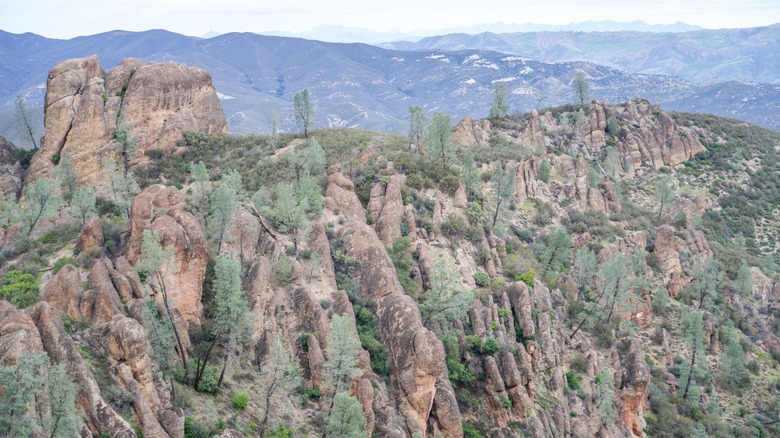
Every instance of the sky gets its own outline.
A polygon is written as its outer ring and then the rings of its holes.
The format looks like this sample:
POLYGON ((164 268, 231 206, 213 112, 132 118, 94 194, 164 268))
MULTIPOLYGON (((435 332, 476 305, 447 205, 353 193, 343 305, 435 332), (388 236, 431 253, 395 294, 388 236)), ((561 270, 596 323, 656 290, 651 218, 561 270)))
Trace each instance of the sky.
POLYGON ((383 32, 397 30, 408 32, 421 29, 443 29, 488 23, 526 23, 560 25, 591 20, 608 20, 626 22, 641 20, 651 24, 671 24, 679 21, 707 28, 736 28, 761 26, 780 22, 780 0, 657 0, 653 1, 599 0, 585 2, 581 0, 447 0, 444 7, 442 0, 304 0, 286 1, 254 0, 28 0, 0 0, 0 30, 15 33, 30 32, 52 38, 69 38, 119 29, 133 31, 164 29, 187 35, 200 36, 208 32, 251 32, 260 33, 274 31, 302 32, 320 25, 336 25, 365 28, 383 32))

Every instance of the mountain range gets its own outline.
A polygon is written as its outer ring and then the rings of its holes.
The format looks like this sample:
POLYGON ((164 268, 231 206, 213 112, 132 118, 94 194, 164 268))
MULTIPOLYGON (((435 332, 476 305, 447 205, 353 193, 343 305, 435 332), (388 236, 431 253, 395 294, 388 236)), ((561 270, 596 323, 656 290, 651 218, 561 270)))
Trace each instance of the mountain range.
MULTIPOLYGON (((442 110, 457 120, 465 116, 480 117, 487 115, 495 81, 505 82, 510 90, 509 103, 513 113, 571 102, 570 83, 576 71, 585 71, 591 84, 593 98, 612 103, 640 97, 658 102, 666 109, 708 111, 776 128, 780 127, 780 86, 776 66, 780 56, 769 56, 777 51, 779 38, 771 39, 780 27, 655 34, 630 32, 582 34, 582 39, 610 36, 615 40, 634 38, 633 47, 641 47, 640 39, 667 41, 699 41, 680 48, 680 71, 708 70, 705 60, 720 60, 723 66, 740 59, 764 84, 745 81, 751 77, 740 68, 721 68, 725 80, 697 83, 678 76, 659 75, 671 61, 665 46, 638 54, 635 49, 613 50, 616 59, 634 52, 638 67, 598 65, 596 42, 582 51, 584 60, 550 61, 555 45, 550 45, 545 56, 538 50, 531 56, 508 55, 509 47, 497 46, 495 51, 468 39, 490 40, 496 35, 448 36, 421 41, 417 47, 406 43, 394 43, 400 50, 361 44, 328 43, 319 41, 235 32, 207 39, 186 36, 162 30, 139 32, 116 31, 66 40, 50 39, 28 33, 19 35, 0 31, 0 133, 18 141, 13 116, 15 96, 23 96, 33 119, 40 121, 47 70, 62 60, 97 54, 105 68, 113 67, 126 57, 137 57, 147 61, 173 61, 203 68, 211 74, 233 133, 270 132, 273 109, 280 113, 282 130, 295 130, 292 108, 293 94, 308 87, 316 108, 315 127, 358 127, 388 132, 405 132, 409 106, 420 105, 430 114, 442 110), (696 36, 703 32, 710 38, 696 36)), ((568 33, 536 33, 537 37, 572 35, 568 33)))

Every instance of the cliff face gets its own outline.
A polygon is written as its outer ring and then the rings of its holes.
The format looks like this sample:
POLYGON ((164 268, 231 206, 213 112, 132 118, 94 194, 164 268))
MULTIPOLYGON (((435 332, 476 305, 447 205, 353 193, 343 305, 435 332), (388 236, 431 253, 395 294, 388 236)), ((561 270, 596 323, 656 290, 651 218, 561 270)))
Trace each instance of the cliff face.
POLYGON ((208 133, 227 132, 227 124, 209 74, 202 69, 170 63, 144 63, 137 59, 126 59, 117 67, 107 72, 101 67, 97 55, 86 58, 68 60, 54 66, 49 73, 44 107, 45 115, 44 123, 46 132, 40 149, 33 158, 26 181, 50 174, 64 154, 71 155, 74 169, 81 183, 97 187, 104 185, 108 178, 101 166, 101 159, 111 158, 123 165, 132 166, 146 161, 151 150, 171 151, 185 131, 198 131, 208 133))

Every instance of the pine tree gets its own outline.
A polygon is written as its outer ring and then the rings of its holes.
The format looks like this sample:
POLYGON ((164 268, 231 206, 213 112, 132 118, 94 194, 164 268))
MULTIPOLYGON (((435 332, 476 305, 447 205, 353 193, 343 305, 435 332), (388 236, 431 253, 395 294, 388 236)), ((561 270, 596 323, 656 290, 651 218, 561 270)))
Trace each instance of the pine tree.
POLYGON ((702 363, 706 363, 704 359, 704 341, 703 316, 701 310, 695 309, 691 309, 683 318, 682 323, 684 339, 687 346, 690 352, 690 358, 681 368, 681 373, 679 383, 679 388, 683 391, 682 396, 683 399, 688 399, 689 395, 697 401, 698 397, 697 379, 702 376, 702 363))
POLYGON ((350 381, 360 376, 362 372, 358 367, 358 352, 360 348, 360 344, 353 328, 352 321, 348 316, 334 315, 331 320, 331 329, 326 352, 326 360, 324 366, 328 373, 329 381, 333 394, 336 394, 347 389, 350 381))
POLYGON ((467 193, 468 199, 473 201, 482 199, 482 183, 481 183, 479 171, 476 166, 474 160, 473 155, 469 149, 465 153, 463 164, 462 177, 467 193))
POLYGON ((495 173, 491 179, 491 185, 492 191, 490 200, 494 206, 494 211, 492 221, 492 226, 495 227, 502 207, 509 203, 514 195, 515 187, 516 169, 511 165, 507 171, 503 163, 497 162, 495 165, 495 173))
POLYGON ((208 170, 202 160, 196 164, 190 162, 190 181, 191 187, 190 208, 203 227, 207 225, 207 217, 212 190, 212 187, 208 170))
POLYGON ((39 425, 35 413, 37 409, 31 409, 33 403, 41 392, 45 381, 45 370, 49 360, 45 353, 27 353, 19 358, 16 365, 0 367, 0 387, 4 390, 0 399, 0 436, 7 437, 28 437, 35 427, 39 425))
POLYGON ((314 110, 310 99, 310 95, 308 89, 304 89, 303 91, 294 95, 294 105, 295 119, 299 129, 303 132, 305 138, 308 138, 309 129, 313 121, 314 114, 314 110))
MULTIPOLYGON (((215 338, 222 344, 225 350, 223 365, 217 388, 221 386, 231 354, 238 354, 242 349, 243 345, 247 343, 251 335, 252 323, 252 316, 242 287, 241 276, 241 268, 238 261, 224 256, 216 256, 215 277, 214 283, 216 308, 214 327, 215 338)), ((201 371, 198 377, 203 376, 201 371)))
POLYGON ((175 337, 177 343, 178 351, 185 373, 185 379, 188 379, 188 369, 186 356, 186 352, 173 315, 166 285, 164 280, 170 269, 174 258, 173 249, 170 245, 163 247, 157 234, 148 229, 143 231, 142 240, 142 254, 134 269, 140 275, 150 279, 152 290, 156 293, 160 293, 165 311, 175 337))
POLYGON ((462 319, 473 305, 474 298, 472 293, 465 290, 457 273, 448 268, 444 259, 438 258, 433 263, 430 275, 430 279, 427 290, 421 296, 419 307, 423 325, 430 328, 446 329, 455 320, 462 319))
POLYGON ((539 172, 539 179, 546 183, 549 183, 551 170, 550 164, 548 160, 544 159, 541 163, 540 165, 539 172))
POLYGON ((421 147, 425 133, 425 115, 423 109, 418 106, 409 107, 410 128, 408 136, 410 148, 414 146, 417 152, 421 153, 421 147))
POLYGON ((741 390, 750 384, 750 378, 745 353, 740 343, 735 329, 732 323, 724 327, 723 334, 724 354, 722 357, 720 372, 721 380, 726 387, 732 390, 741 390))
POLYGON ((597 387, 597 391, 599 403, 598 408, 600 417, 603 423, 608 424, 612 423, 614 420, 614 397, 615 383, 613 375, 611 371, 608 369, 597 375, 596 379, 597 387))
POLYGON ((37 136, 33 129, 32 124, 29 119, 26 108, 24 98, 20 96, 17 96, 15 102, 15 113, 17 121, 17 128, 21 134, 20 136, 23 140, 30 141, 33 145, 34 150, 38 150, 37 136))
POLYGON ((743 262, 739 270, 738 269, 736 280, 737 288, 743 296, 749 296, 752 292, 752 273, 749 265, 743 261, 743 262))
POLYGON ((654 196, 659 208, 658 215, 656 219, 659 223, 660 222, 665 208, 673 201, 675 194, 675 188, 673 178, 667 175, 661 178, 656 184, 654 188, 654 196))
POLYGON ((6 229, 15 223, 19 220, 19 206, 17 202, 16 195, 13 193, 4 193, 0 190, 0 227, 6 229))
POLYGON ((162 314, 159 307, 153 298, 147 296, 144 301, 144 305, 142 309, 142 314, 143 324, 147 333, 147 337, 152 347, 152 355, 160 370, 164 377, 170 379, 171 387, 173 392, 173 382, 174 362, 172 359, 172 353, 176 348, 176 340, 173 327, 169 319, 162 314))
POLYGON ((494 87, 494 100, 490 110, 490 118, 501 118, 506 117, 509 107, 507 99, 508 93, 508 89, 505 83, 501 81, 496 81, 493 83, 494 87))
POLYGON ((83 227, 89 218, 96 214, 96 197, 95 190, 91 187, 82 187, 74 190, 70 203, 70 207, 71 215, 76 218, 81 220, 83 227))
POLYGON ((692 275, 694 279, 693 283, 693 287, 699 298, 698 308, 701 309, 706 298, 716 299, 722 277, 722 273, 720 269, 720 264, 714 257, 703 261, 700 259, 695 263, 692 275))
POLYGON ((19 204, 19 217, 27 236, 30 236, 35 228, 40 222, 51 218, 56 217, 59 209, 62 204, 62 200, 56 187, 55 181, 49 178, 37 178, 35 181, 25 186, 21 200, 19 204))
POLYGON ((260 424, 260 436, 263 436, 266 428, 274 398, 278 396, 285 396, 288 398, 296 389, 300 387, 303 381, 301 377, 301 370, 297 363, 289 357, 290 355, 280 335, 281 334, 277 334, 272 341, 271 346, 260 368, 262 381, 261 382, 262 388, 261 392, 265 406, 263 418, 260 424))
POLYGON ((62 193, 65 200, 69 200, 78 186, 78 179, 73 164, 71 155, 67 153, 62 153, 58 164, 53 173, 54 179, 59 182, 62 193))
POLYGON ((584 72, 578 70, 572 82, 572 88, 574 96, 574 101, 575 105, 582 107, 586 106, 590 101, 590 85, 584 72))
POLYGON ((362 406, 358 400, 345 392, 340 392, 335 395, 332 409, 326 421, 326 436, 336 438, 365 438, 366 434, 365 428, 366 420, 362 411, 362 406))
POLYGON ((120 167, 114 159, 106 158, 101 161, 101 166, 103 170, 109 177, 109 187, 114 203, 120 210, 124 218, 128 218, 130 213, 130 208, 133 196, 138 193, 138 185, 133 174, 125 168, 120 167))
POLYGON ((67 370, 64 364, 60 363, 49 368, 48 373, 49 403, 49 415, 43 419, 43 427, 50 438, 71 438, 79 435, 81 424, 81 418, 80 411, 76 404, 76 399, 78 391, 78 385, 67 370))
POLYGON ((615 310, 618 305, 624 298, 630 286, 629 277, 631 274, 631 267, 623 253, 619 253, 599 268, 598 277, 600 289, 599 300, 603 297, 606 299, 605 306, 609 309, 606 322, 610 322, 615 310))
POLYGON ((451 117, 445 113, 439 112, 430 117, 430 125, 426 134, 426 140, 429 158, 447 168, 450 163, 457 161, 455 154, 456 148, 452 140, 452 136, 451 132, 452 126, 451 117))
POLYGON ((590 249, 583 246, 576 251, 572 268, 572 273, 577 289, 577 300, 580 300, 587 287, 592 284, 596 274, 598 261, 595 253, 590 249))
POLYGON ((223 181, 217 189, 213 193, 210 201, 209 230, 210 240, 217 245, 217 254, 221 253, 222 246, 231 240, 239 205, 237 194, 231 184, 227 183, 223 181))
POLYGON ((571 249, 572 241, 571 237, 565 228, 554 228, 550 233, 543 251, 540 257, 540 261, 543 273, 547 273, 551 270, 559 272, 563 271, 569 259, 571 249))
POLYGON ((295 172, 296 182, 300 181, 302 177, 312 175, 318 175, 324 172, 327 164, 326 153, 320 144, 314 139, 310 139, 307 143, 305 147, 295 150, 288 159, 291 166, 295 172))

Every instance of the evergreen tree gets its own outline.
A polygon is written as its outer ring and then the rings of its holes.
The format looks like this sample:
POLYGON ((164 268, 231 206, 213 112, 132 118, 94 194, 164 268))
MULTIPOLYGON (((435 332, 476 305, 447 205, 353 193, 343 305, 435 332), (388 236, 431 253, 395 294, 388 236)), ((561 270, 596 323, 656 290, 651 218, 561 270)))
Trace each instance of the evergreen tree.
POLYGON ((101 166, 106 174, 109 176, 109 189, 111 190, 112 200, 122 213, 124 218, 128 218, 130 213, 130 208, 133 196, 138 193, 138 185, 133 174, 125 169, 120 167, 114 159, 106 158, 101 161, 101 166))
POLYGON ((81 425, 81 418, 80 411, 76 404, 76 399, 79 387, 63 364, 61 363, 49 368, 48 373, 49 405, 49 415, 44 418, 43 427, 50 438, 68 438, 79 436, 81 425))
POLYGON ((698 308, 701 309, 706 298, 716 299, 722 276, 720 268, 720 263, 713 257, 703 261, 699 258, 694 266, 693 274, 692 275, 694 279, 693 284, 693 288, 699 298, 699 303, 698 308))
POLYGON ((185 373, 185 379, 188 379, 188 370, 186 354, 172 311, 167 289, 164 279, 170 269, 174 258, 173 249, 170 245, 163 247, 157 234, 148 229, 143 231, 142 240, 142 254, 134 269, 143 278, 147 278, 151 283, 152 290, 156 293, 161 294, 162 302, 177 343, 178 351, 185 373))
POLYGON ((0 387, 4 390, 0 398, 0 437, 28 437, 38 424, 38 419, 35 414, 37 409, 33 405, 43 388, 45 381, 45 370, 48 363, 48 356, 44 353, 28 353, 19 358, 16 365, 0 367, 0 387))
POLYGON ((20 221, 27 236, 30 236, 35 228, 42 221, 56 217, 62 204, 62 200, 56 187, 55 181, 49 178, 42 177, 37 179, 33 182, 25 186, 21 200, 19 204, 19 211, 20 221))
POLYGON ((62 194, 65 200, 70 200, 74 192, 78 186, 78 179, 74 169, 71 155, 67 153, 62 153, 58 164, 55 168, 53 172, 54 179, 59 182, 62 194))
POLYGON ((597 394, 599 402, 598 409, 600 418, 604 424, 611 424, 614 420, 614 406, 615 383, 613 375, 611 371, 608 369, 596 376, 597 394))
POLYGON ((237 198, 237 194, 231 185, 223 181, 216 190, 212 193, 210 204, 209 235, 211 242, 217 245, 217 254, 221 253, 222 245, 227 242, 231 241, 236 218, 239 207, 239 203, 237 198))
POLYGON ((13 193, 4 193, 0 190, 0 227, 6 229, 18 221, 19 206, 16 199, 16 195, 13 193))
POLYGON ((450 116, 441 112, 439 112, 430 117, 430 125, 427 131, 426 136, 428 152, 429 157, 434 161, 446 167, 451 163, 457 160, 455 154, 456 148, 452 140, 452 133, 451 135, 452 124, 450 116))
POLYGON ((571 237, 565 228, 554 228, 550 233, 543 251, 540 257, 540 261, 543 273, 547 273, 551 270, 559 272, 563 271, 569 259, 571 249, 572 241, 571 237))
POLYGON ((408 136, 410 147, 414 146, 419 154, 420 152, 423 139, 425 135, 425 115, 423 109, 417 105, 409 108, 410 127, 408 136))
POLYGON ((667 292, 664 287, 659 287, 655 290, 654 290, 651 298, 652 300, 653 309, 657 314, 662 315, 666 313, 668 309, 669 302, 667 292))
POLYGON ((297 363, 291 359, 287 349, 282 339, 280 334, 277 334, 272 341, 270 349, 266 355, 260 368, 263 400, 265 406, 263 418, 260 424, 260 436, 263 436, 266 428, 274 398, 278 396, 289 397, 293 391, 300 387, 303 382, 301 375, 301 370, 297 363))
POLYGON ((173 327, 170 320, 161 313, 159 307, 153 298, 147 296, 144 301, 144 305, 142 308, 142 314, 143 324, 147 333, 147 337, 152 347, 152 355, 159 368, 164 377, 170 379, 171 389, 173 391, 173 382, 174 362, 172 359, 172 353, 176 348, 176 340, 173 327))
POLYGON ((608 146, 604 161, 604 165, 603 169, 606 176, 613 180, 617 180, 622 170, 622 166, 621 166, 618 152, 616 148, 608 146))
POLYGON ((589 104, 591 99, 590 96, 590 85, 584 72, 578 70, 572 82, 572 88, 574 96, 574 104, 580 107, 583 107, 589 104))
POLYGON ((703 371, 702 363, 706 364, 704 357, 704 339, 703 318, 702 311, 698 309, 692 309, 683 317, 682 324, 682 331, 690 356, 689 360, 681 366, 681 373, 679 383, 679 387, 682 391, 682 399, 688 399, 690 395, 697 402, 699 394, 697 386, 697 380, 703 376, 703 371))
POLYGON ((471 151, 466 150, 463 163, 462 178, 467 192, 468 200, 482 200, 482 183, 481 183, 479 171, 476 166, 471 151))
POLYGON ((212 192, 212 187, 208 170, 202 160, 197 163, 190 163, 190 183, 191 187, 190 208, 203 227, 207 226, 207 215, 209 211, 209 204, 212 192))
POLYGON ((20 96, 17 96, 15 102, 15 112, 17 123, 17 128, 21 135, 21 139, 31 142, 34 150, 38 150, 37 136, 33 129, 32 124, 29 119, 26 108, 24 98, 20 96))
POLYGON ((303 203, 297 195, 295 185, 286 183, 280 183, 276 188, 274 200, 271 206, 262 207, 261 211, 268 215, 276 228, 282 232, 287 232, 292 233, 296 254, 298 250, 298 241, 302 238, 301 234, 306 228, 308 224, 307 217, 307 210, 310 208, 305 198, 303 203))
POLYGON ((506 117, 509 109, 509 105, 507 99, 508 93, 508 89, 505 83, 501 81, 496 81, 493 83, 494 87, 494 99, 490 111, 490 118, 501 118, 506 117))
POLYGON ((444 259, 438 258, 433 263, 428 288, 422 295, 419 305, 423 325, 429 328, 433 327, 445 329, 455 320, 462 319, 473 305, 474 298, 472 293, 465 290, 456 272, 448 268, 444 259))
POLYGON ((671 176, 666 175, 657 182, 654 188, 654 196, 659 208, 658 216, 656 220, 660 222, 665 208, 673 201, 675 194, 675 189, 674 182, 671 176))
POLYGON ((335 395, 332 410, 326 421, 326 436, 336 438, 365 438, 366 434, 365 427, 366 423, 366 419, 363 414, 361 405, 357 398, 351 396, 346 392, 340 392, 335 395))
POLYGON ((308 132, 311 125, 313 123, 314 111, 312 104, 310 100, 310 95, 308 89, 304 89, 303 91, 294 95, 294 105, 295 119, 298 126, 299 130, 303 132, 305 138, 308 138, 308 132))
POLYGON ((305 176, 318 175, 324 172, 327 164, 326 153, 320 144, 314 139, 310 139, 305 147, 298 149, 292 153, 288 160, 295 173, 296 179, 297 183, 305 176))
POLYGON ((551 170, 550 164, 548 160, 544 159, 541 163, 540 165, 539 172, 539 179, 546 183, 549 183, 551 170))
POLYGON ((609 309, 606 322, 610 322, 616 308, 624 298, 630 286, 629 277, 631 274, 631 267, 623 253, 619 253, 600 267, 598 277, 600 289, 599 300, 603 297, 606 299, 605 306, 609 309))
POLYGON ((95 190, 91 187, 83 187, 76 189, 73 193, 70 203, 71 214, 76 218, 81 220, 83 227, 89 218, 96 214, 96 199, 95 190))
POLYGON ((752 292, 752 273, 749 265, 743 261, 741 266, 737 273, 736 282, 737 288, 743 296, 749 296, 752 292))
POLYGON ((577 300, 579 300, 587 287, 592 284, 596 274, 598 266, 598 261, 595 253, 590 249, 584 246, 576 250, 572 269, 572 273, 577 289, 577 300))
MULTIPOLYGON (((215 268, 215 278, 214 282, 216 309, 214 321, 214 329, 215 339, 218 339, 225 349, 224 360, 217 387, 220 387, 224 377, 230 355, 241 351, 242 347, 247 343, 251 335, 252 323, 252 316, 242 287, 241 276, 241 268, 238 261, 224 256, 217 256, 215 268)), ((203 376, 201 371, 198 377, 203 376)))
POLYGON ((492 191, 490 199, 494 207, 494 211, 492 221, 492 226, 495 227, 502 207, 509 203, 514 195, 515 187, 516 170, 513 166, 509 166, 509 170, 506 170, 503 163, 497 162, 495 165, 495 173, 491 179, 491 185, 492 191))
POLYGON ((358 353, 360 348, 360 344, 353 328, 351 317, 339 315, 334 315, 331 320, 331 329, 326 352, 326 360, 324 366, 328 373, 328 378, 333 394, 337 394, 347 389, 350 381, 360 376, 362 372, 358 366, 358 353))
POLYGON ((721 381, 728 389, 735 390, 740 390, 746 387, 750 382, 750 378, 745 353, 740 343, 735 329, 733 324, 728 324, 722 332, 723 334, 724 354, 722 358, 720 371, 721 381))

